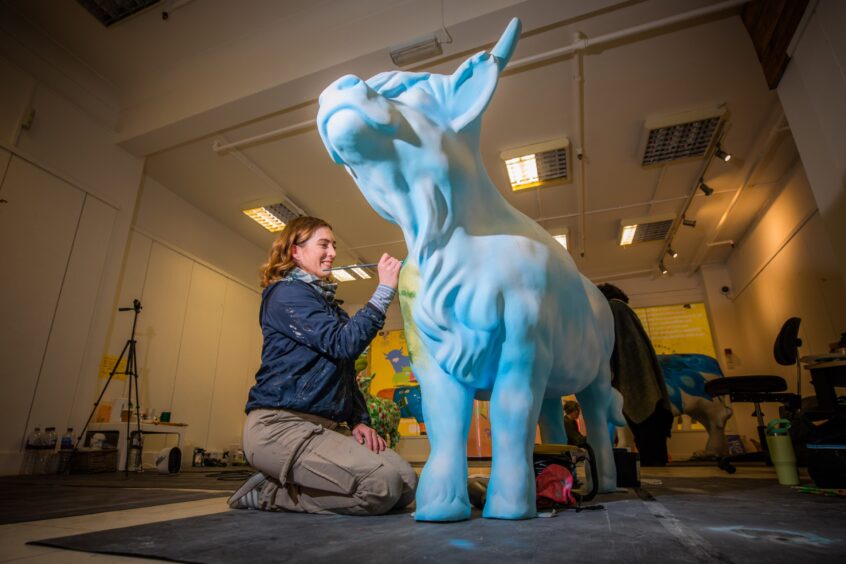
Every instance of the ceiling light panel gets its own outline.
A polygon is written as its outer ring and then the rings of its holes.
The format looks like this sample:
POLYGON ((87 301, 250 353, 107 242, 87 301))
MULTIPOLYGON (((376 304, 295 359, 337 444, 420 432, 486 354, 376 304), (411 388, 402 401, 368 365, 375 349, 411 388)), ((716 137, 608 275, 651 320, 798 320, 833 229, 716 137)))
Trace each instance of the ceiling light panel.
POLYGON ((243 213, 261 225, 269 231, 274 232, 282 231, 287 223, 300 215, 300 214, 281 203, 243 210, 243 213))
POLYGON ((345 270, 333 270, 332 274, 338 281, 342 282, 355 281, 356 279, 354 276, 345 270))
POLYGON ((363 268, 359 267, 355 267, 350 269, 351 270, 362 279, 370 279, 371 275, 363 268))
POLYGON ((399 67, 403 67, 441 55, 443 52, 440 42, 437 37, 429 37, 411 43, 396 47, 390 50, 390 56, 395 65, 399 67))
POLYGON ((569 139, 563 138, 502 152, 500 156, 505 163, 513 191, 537 187, 549 184, 556 184, 569 181, 569 139))
POLYGON ((672 225, 675 218, 673 214, 660 215, 635 218, 621 220, 621 231, 619 244, 622 246, 651 241, 664 240, 672 225))
POLYGON ((720 106, 661 117, 648 119, 645 124, 646 132, 645 146, 642 152, 641 166, 648 167, 687 159, 704 157, 714 141, 714 137, 725 112, 720 106))
POLYGON ((106 27, 108 27, 133 15, 153 5, 157 4, 160 0, 77 0, 77 2, 102 24, 106 27))

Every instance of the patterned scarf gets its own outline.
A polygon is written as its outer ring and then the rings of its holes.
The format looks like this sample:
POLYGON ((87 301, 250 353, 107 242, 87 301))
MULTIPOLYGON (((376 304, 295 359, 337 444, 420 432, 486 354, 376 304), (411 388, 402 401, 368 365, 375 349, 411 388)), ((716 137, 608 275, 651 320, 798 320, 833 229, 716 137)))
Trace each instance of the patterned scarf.
POLYGON ((285 279, 299 280, 310 284, 319 290, 324 297, 330 304, 335 302, 335 295, 338 284, 318 277, 306 272, 298 267, 296 267, 288 273, 285 279))

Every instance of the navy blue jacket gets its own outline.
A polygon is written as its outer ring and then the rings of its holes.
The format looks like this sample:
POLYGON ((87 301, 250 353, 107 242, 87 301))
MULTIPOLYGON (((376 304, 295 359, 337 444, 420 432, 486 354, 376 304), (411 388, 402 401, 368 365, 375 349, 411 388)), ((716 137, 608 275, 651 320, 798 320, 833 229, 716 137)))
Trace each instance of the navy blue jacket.
POLYGON ((351 428, 360 423, 370 424, 366 403, 355 381, 354 362, 384 325, 385 315, 369 302, 351 318, 337 304, 329 302, 317 288, 303 281, 288 279, 273 283, 263 290, 260 321, 263 334, 262 363, 248 397, 246 412, 259 408, 282 408, 318 415, 339 422, 346 422, 351 428))

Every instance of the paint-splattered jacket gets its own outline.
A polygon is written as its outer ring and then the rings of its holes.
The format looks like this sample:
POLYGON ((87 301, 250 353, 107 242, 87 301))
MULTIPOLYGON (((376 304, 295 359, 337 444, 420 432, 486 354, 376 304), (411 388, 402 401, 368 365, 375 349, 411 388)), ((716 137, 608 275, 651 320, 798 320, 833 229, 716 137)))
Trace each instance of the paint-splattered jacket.
POLYGON ((262 351, 262 364, 256 375, 256 382, 250 391, 246 408, 247 413, 254 409, 288 409, 317 415, 348 424, 351 428, 360 423, 370 424, 366 404, 355 381, 354 363, 384 324, 385 315, 369 302, 351 318, 337 303, 331 303, 313 286, 300 280, 284 279, 266 287, 263 293, 260 314, 260 321, 264 339, 262 351))

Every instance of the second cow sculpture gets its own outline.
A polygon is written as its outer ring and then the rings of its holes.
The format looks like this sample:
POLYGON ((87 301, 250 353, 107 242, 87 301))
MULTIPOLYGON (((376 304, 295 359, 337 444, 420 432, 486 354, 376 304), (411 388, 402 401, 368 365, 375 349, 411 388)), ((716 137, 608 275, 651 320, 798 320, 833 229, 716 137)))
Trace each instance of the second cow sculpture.
POLYGON ((617 479, 607 424, 623 425, 621 396, 611 386, 609 359, 613 346, 613 322, 607 300, 577 269, 569 254, 538 224, 509 205, 486 174, 479 149, 480 121, 520 35, 520 21, 514 18, 493 50, 470 57, 451 75, 391 71, 365 81, 350 74, 339 79, 322 92, 316 125, 334 162, 345 165, 369 204, 383 217, 401 227, 409 251, 400 275, 400 300, 413 371, 420 384, 431 451, 417 487, 415 519, 425 521, 455 521, 469 518, 466 445, 474 398, 489 399, 493 455, 484 517, 507 519, 536 517, 532 449, 538 420, 544 442, 566 443, 560 396, 575 393, 583 408, 590 442, 596 452, 600 491, 614 491, 617 479))

